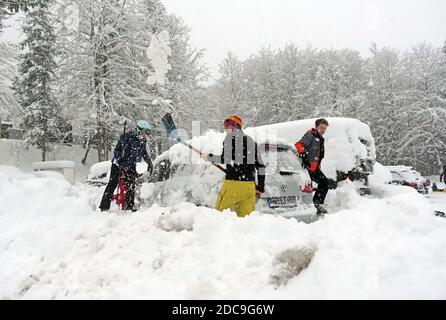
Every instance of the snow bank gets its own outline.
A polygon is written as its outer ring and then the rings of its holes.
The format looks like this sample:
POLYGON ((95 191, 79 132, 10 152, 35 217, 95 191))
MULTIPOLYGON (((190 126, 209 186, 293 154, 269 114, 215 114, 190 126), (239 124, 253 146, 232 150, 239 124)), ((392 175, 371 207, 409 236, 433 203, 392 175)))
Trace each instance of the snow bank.
MULTIPOLYGON (((297 299, 345 299, 381 298, 398 299, 446 299, 446 275, 444 268, 446 261, 446 220, 433 216, 431 207, 424 197, 406 188, 379 199, 359 197, 348 182, 339 189, 349 201, 337 212, 313 224, 298 223, 297 220, 255 213, 244 219, 238 218, 231 212, 220 213, 208 208, 200 208, 184 203, 168 208, 154 206, 133 214, 117 212, 102 214, 96 210, 104 188, 92 188, 79 184, 72 186, 61 180, 50 178, 38 178, 31 174, 25 174, 13 168, 0 166, 0 298, 83 299, 297 299)), ((334 194, 330 194, 328 201, 335 202, 334 194)))
POLYGON ((36 170, 44 170, 70 168, 75 168, 75 163, 72 161, 48 161, 44 162, 33 162, 32 164, 32 168, 36 170))

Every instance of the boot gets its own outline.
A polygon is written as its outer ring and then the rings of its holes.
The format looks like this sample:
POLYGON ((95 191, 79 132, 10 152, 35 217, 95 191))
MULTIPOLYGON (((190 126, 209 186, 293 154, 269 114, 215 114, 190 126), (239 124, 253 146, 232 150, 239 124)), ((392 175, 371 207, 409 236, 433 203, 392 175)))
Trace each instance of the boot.
POLYGON ((328 213, 328 211, 320 204, 315 204, 315 206, 317 210, 316 215, 320 216, 324 216, 323 215, 328 213))

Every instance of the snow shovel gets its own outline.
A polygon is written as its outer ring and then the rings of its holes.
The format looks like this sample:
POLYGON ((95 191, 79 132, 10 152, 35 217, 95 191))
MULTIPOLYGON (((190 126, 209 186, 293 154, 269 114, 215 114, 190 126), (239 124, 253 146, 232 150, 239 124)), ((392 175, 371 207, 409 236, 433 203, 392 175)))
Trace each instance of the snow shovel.
POLYGON ((125 200, 127 191, 126 188, 124 180, 124 177, 125 173, 121 170, 120 169, 119 176, 119 182, 117 190, 117 193, 112 196, 112 200, 115 200, 118 205, 121 209, 122 210, 124 210, 125 206, 125 200))
MULTIPOLYGON (((171 139, 183 144, 184 145, 201 156, 202 152, 198 150, 189 144, 182 140, 178 133, 176 126, 170 113, 168 113, 162 118, 162 122, 165 128, 168 137, 171 139)), ((211 162, 211 164, 218 168, 220 170, 226 173, 225 169, 219 165, 211 162)))

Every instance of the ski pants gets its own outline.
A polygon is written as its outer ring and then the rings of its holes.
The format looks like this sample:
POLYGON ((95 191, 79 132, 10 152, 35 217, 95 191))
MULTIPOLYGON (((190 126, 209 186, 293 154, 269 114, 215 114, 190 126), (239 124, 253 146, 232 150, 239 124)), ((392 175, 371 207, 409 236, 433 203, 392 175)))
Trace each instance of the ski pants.
MULTIPOLYGON (((119 184, 120 174, 121 171, 117 165, 113 164, 112 163, 110 175, 110 179, 105 189, 99 208, 102 210, 109 210, 114 192, 119 184)), ((135 190, 136 184, 136 172, 130 172, 124 172, 124 181, 126 189, 125 208, 127 210, 132 210, 134 205, 135 190)))
POLYGON ((226 209, 230 209, 236 212, 239 217, 244 217, 250 214, 255 208, 256 198, 255 181, 245 181, 225 180, 219 192, 215 205, 215 209, 222 211, 226 209))
POLYGON ((317 183, 318 184, 317 189, 315 193, 313 198, 313 202, 315 205, 318 204, 324 204, 325 199, 329 189, 329 181, 323 173, 318 167, 315 171, 308 171, 310 176, 311 180, 317 183))

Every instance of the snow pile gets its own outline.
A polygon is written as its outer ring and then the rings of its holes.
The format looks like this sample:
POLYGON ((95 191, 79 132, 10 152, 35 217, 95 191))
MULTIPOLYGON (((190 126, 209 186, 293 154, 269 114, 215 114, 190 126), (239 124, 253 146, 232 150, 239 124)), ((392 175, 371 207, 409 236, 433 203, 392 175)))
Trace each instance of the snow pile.
POLYGON ((150 45, 146 50, 146 54, 152 65, 154 70, 154 74, 150 75, 147 80, 147 84, 152 85, 158 84, 163 85, 165 84, 165 77, 168 72, 171 68, 171 66, 168 62, 168 58, 171 54, 170 39, 168 31, 164 30, 157 35, 153 35, 150 45))
POLYGON ((90 171, 89 169, 88 179, 93 179, 104 175, 104 172, 109 178, 109 174, 106 174, 110 171, 111 167, 111 161, 104 161, 95 164, 91 166, 90 171))
POLYGON ((0 298, 87 299, 278 299, 321 298, 349 299, 378 298, 403 299, 407 298, 446 299, 446 275, 444 268, 446 261, 446 220, 433 216, 431 207, 424 197, 409 188, 397 188, 398 192, 380 199, 360 198, 348 183, 340 190, 349 198, 348 209, 341 210, 313 224, 298 223, 297 220, 255 213, 242 220, 230 212, 220 213, 214 210, 183 203, 169 208, 154 206, 134 214, 115 212, 104 214, 96 210, 103 188, 90 188, 80 184, 72 186, 63 180, 48 178, 39 178, 32 174, 24 174, 12 167, 0 167, 0 298))
POLYGON ((369 181, 370 183, 375 184, 390 183, 392 180, 392 175, 390 171, 384 166, 378 162, 375 162, 374 167, 373 173, 369 177, 369 181))
MULTIPOLYGON (((199 155, 191 150, 186 146, 180 143, 177 143, 174 145, 154 160, 154 165, 156 165, 161 161, 166 159, 170 160, 172 164, 202 164, 206 162, 201 159, 199 155)), ((221 154, 222 150, 223 141, 225 137, 225 133, 221 133, 210 130, 205 134, 201 136, 195 137, 192 139, 187 141, 187 143, 191 144, 194 148, 204 153, 221 154)))
POLYGON ((32 165, 33 169, 38 170, 45 170, 58 169, 71 168, 75 168, 75 163, 76 162, 64 160, 66 161, 58 160, 60 161, 53 161, 37 162, 33 162, 32 165))

